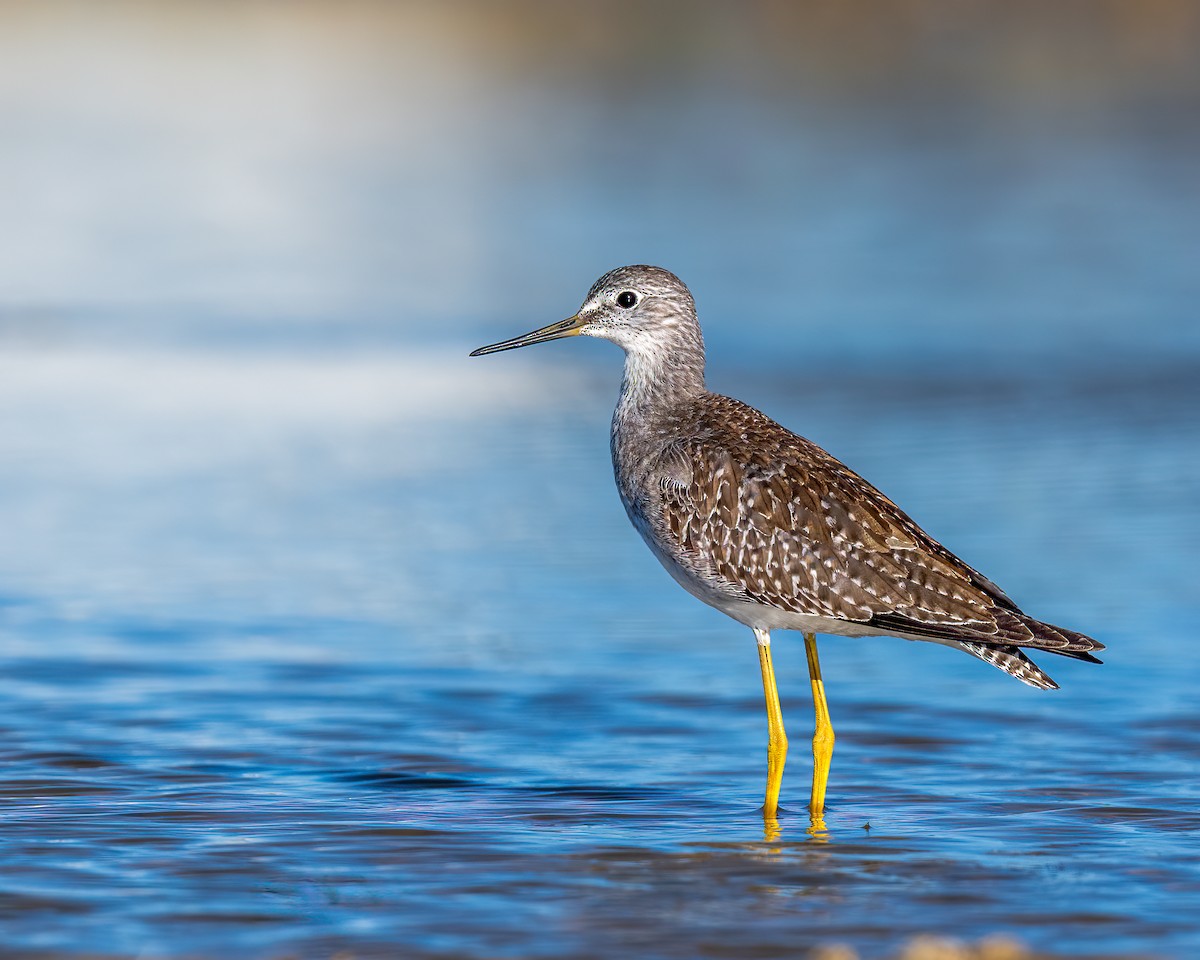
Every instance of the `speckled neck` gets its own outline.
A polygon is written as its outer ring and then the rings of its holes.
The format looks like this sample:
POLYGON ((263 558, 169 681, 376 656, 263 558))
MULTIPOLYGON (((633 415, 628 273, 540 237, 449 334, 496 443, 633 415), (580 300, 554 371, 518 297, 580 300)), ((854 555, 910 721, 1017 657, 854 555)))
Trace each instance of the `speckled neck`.
POLYGON ((693 316, 676 317, 674 322, 644 335, 627 345, 621 394, 613 422, 649 421, 667 413, 681 402, 685 402, 705 393, 705 351, 700 329, 693 316))

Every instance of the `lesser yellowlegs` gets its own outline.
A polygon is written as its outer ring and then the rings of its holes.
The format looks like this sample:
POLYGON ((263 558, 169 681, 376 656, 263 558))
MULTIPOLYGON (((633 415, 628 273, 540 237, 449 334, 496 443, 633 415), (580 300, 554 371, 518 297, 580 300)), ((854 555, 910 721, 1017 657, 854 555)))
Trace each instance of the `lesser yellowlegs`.
POLYGON ((656 266, 626 266, 607 273, 594 284, 579 311, 570 318, 473 352, 477 356, 575 335, 608 339, 625 350, 624 380, 611 428, 611 448, 618 491, 631 521, 668 572, 690 593, 752 629, 757 641, 768 716, 768 774, 764 815, 775 817, 787 746, 770 651, 770 632, 776 628, 803 632, 816 715, 811 814, 821 818, 834 739, 817 653, 815 633, 849 636, 882 635, 934 642, 960 649, 1037 688, 1058 686, 1021 649, 1036 649, 1097 663, 1091 652, 1104 646, 1085 635, 1028 617, 996 586, 929 536, 887 497, 824 450, 740 401, 708 392, 704 380, 705 352, 692 294, 676 276, 656 266))

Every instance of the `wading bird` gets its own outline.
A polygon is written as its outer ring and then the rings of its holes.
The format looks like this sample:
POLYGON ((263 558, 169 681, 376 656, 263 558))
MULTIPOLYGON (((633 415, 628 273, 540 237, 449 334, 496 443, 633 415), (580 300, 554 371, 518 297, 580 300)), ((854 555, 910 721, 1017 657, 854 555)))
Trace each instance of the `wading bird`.
POLYGON ((1097 663, 1098 640, 1028 617, 999 588, 928 535, 891 500, 821 448, 740 401, 709 392, 704 384, 705 352, 692 294, 674 274, 653 266, 625 266, 599 278, 574 316, 518 337, 477 349, 472 357, 581 334, 609 340, 625 350, 624 378, 611 429, 611 449, 617 486, 628 517, 664 567, 690 593, 748 627, 756 636, 768 717, 768 770, 764 817, 776 816, 787 745, 770 651, 771 630, 785 629, 803 632, 816 716, 810 812, 816 822, 822 815, 834 740, 817 653, 815 633, 849 636, 882 635, 935 642, 964 651, 1037 688, 1050 689, 1058 685, 1022 652, 1024 647, 1097 663))

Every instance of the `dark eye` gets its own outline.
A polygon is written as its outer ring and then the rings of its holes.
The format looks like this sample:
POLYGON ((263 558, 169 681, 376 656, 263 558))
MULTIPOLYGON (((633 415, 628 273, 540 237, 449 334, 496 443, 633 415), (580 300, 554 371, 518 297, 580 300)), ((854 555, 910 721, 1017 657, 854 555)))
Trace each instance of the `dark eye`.
POLYGON ((637 295, 631 291, 624 291, 619 294, 616 299, 617 304, 622 308, 629 309, 635 306, 638 301, 637 295))

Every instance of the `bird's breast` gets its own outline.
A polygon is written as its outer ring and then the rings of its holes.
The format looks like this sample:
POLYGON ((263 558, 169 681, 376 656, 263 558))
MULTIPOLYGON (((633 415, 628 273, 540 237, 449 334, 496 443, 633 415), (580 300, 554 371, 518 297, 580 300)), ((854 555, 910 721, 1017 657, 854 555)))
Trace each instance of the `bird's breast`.
POLYGON ((728 589, 720 580, 700 544, 694 544, 690 551, 672 531, 668 522, 666 506, 667 491, 686 483, 686 478, 676 475, 678 465, 670 453, 670 445, 658 431, 633 428, 614 420, 612 447, 615 480, 622 503, 632 524, 655 556, 674 579, 690 593, 709 604, 723 609, 726 602, 736 600, 740 591, 728 589))
POLYGON ((662 458, 662 446, 651 432, 615 418, 611 438, 611 448, 615 482, 623 505, 632 523, 647 542, 656 550, 660 544, 657 516, 661 506, 661 491, 658 486, 656 465, 662 458))

